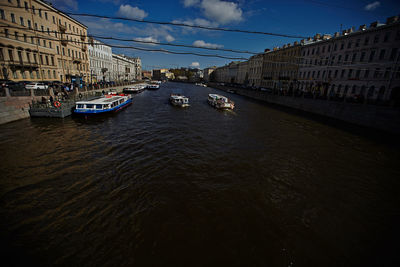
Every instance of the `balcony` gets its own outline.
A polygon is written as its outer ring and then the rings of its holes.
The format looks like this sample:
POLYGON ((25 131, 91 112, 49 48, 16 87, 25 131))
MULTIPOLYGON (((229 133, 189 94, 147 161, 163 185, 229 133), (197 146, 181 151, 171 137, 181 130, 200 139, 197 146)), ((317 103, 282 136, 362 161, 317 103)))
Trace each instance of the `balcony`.
POLYGON ((59 24, 59 28, 61 32, 65 32, 67 28, 65 25, 59 24))
POLYGON ((83 35, 81 35, 80 38, 82 41, 85 41, 85 36, 83 35))
POLYGON ((72 57, 73 63, 77 63, 78 64, 82 62, 82 59, 74 57, 72 57))
POLYGON ((19 68, 30 68, 37 69, 38 67, 38 63, 30 62, 20 60, 18 61, 9 61, 9 65, 10 67, 19 68))
POLYGON ((61 43, 63 46, 67 46, 68 42, 68 40, 64 39, 63 40, 62 38, 61 43))
POLYGON ((86 51, 87 49, 87 45, 82 45, 82 51, 86 51))

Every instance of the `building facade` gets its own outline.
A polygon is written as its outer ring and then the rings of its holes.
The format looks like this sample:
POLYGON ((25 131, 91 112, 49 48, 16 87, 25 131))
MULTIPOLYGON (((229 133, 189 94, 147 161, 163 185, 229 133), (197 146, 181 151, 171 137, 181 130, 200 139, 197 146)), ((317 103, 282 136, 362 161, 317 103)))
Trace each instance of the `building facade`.
POLYGON ((137 65, 136 67, 137 62, 128 57, 127 57, 123 55, 112 54, 112 70, 110 74, 111 80, 114 81, 129 81, 136 80, 137 78, 137 72, 136 74, 137 65))
POLYGON ((111 81, 111 75, 113 63, 112 54, 112 49, 108 46, 99 41, 89 37, 89 43, 88 47, 89 51, 90 71, 90 83, 96 82, 103 81, 111 81))
POLYGON ((45 2, 38 0, 29 0, 25 1, 13 0, 7 1, 7 6, 0 7, 0 61, 1 67, 0 78, 18 81, 22 80, 35 81, 58 81, 76 83, 89 82, 90 78, 89 61, 87 45, 87 27, 78 21, 61 12, 45 2))
POLYGON ((214 67, 206 68, 203 70, 204 75, 203 78, 205 82, 209 82, 210 80, 210 76, 212 72, 216 69, 216 66, 212 66, 214 67))
MULTIPOLYGON (((291 44, 287 44, 280 48, 276 47, 272 51, 267 49, 261 54, 249 58, 249 86, 263 87, 286 94, 290 94, 300 91, 302 95, 311 95, 318 98, 363 102, 363 101, 375 103, 386 102, 400 102, 400 21, 398 15, 387 19, 385 24, 374 22, 368 27, 362 24, 358 29, 352 28, 336 33, 332 36, 328 34, 317 34, 312 38, 305 39, 291 44), (263 66, 260 65, 261 57, 263 66)), ((235 78, 235 61, 230 64, 216 69, 213 76, 216 82, 230 83, 234 80, 244 85, 243 74, 238 67, 235 78)))

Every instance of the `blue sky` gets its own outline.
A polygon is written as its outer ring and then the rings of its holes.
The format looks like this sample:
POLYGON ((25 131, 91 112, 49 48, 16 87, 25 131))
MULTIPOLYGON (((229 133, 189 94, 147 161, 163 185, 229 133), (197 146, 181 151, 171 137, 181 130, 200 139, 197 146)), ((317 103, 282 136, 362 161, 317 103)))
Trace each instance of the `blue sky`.
MULTIPOLYGON (((56 7, 63 11, 159 21, 184 23, 208 26, 306 36, 312 36, 316 33, 333 33, 340 30, 341 24, 343 29, 370 23, 374 21, 385 22, 387 17, 400 14, 400 1, 390 0, 386 1, 362 0, 338 0, 334 1, 322 0, 282 0, 278 1, 250 0, 223 1, 219 0, 137 0, 49 0, 56 7)), ((75 18, 88 26, 89 33, 93 35, 108 36, 128 39, 145 40, 210 47, 261 52, 266 48, 270 48, 293 42, 300 39, 238 33, 213 31, 195 29, 166 25, 159 25, 136 22, 76 16, 75 18)), ((185 67, 191 66, 203 68, 215 65, 221 66, 233 60, 188 55, 174 55, 157 52, 147 52, 130 49, 119 49, 113 48, 113 53, 121 53, 131 56, 139 56, 142 60, 143 69, 185 67)), ((139 47, 151 49, 165 49, 173 51, 187 51, 205 54, 216 54, 233 57, 248 57, 252 55, 190 48, 180 48, 176 47, 103 40, 109 44, 139 47)))

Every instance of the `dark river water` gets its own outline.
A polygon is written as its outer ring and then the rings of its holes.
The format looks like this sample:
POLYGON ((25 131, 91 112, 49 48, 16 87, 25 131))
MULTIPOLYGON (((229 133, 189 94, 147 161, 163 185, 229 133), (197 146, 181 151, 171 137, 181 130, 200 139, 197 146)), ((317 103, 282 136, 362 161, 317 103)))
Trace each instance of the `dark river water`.
POLYGON ((277 109, 259 102, 213 89, 178 83, 165 83, 156 91, 146 91, 134 97, 132 105, 119 113, 104 117, 52 119, 44 118, 27 119, 0 126, 0 228, 2 261, 14 266, 283 266, 400 266, 400 154, 398 145, 339 127, 335 127, 309 117, 277 109), (206 104, 207 94, 214 92, 226 95, 236 101, 235 111, 219 111, 206 104), (170 105, 167 100, 171 92, 180 93, 190 97, 191 108, 181 109, 170 105))

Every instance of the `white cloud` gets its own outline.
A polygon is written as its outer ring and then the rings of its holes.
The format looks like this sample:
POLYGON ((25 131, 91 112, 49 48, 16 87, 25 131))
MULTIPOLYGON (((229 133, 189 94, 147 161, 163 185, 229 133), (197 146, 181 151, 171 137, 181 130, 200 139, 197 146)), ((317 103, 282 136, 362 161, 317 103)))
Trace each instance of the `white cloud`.
POLYGON ((222 48, 223 46, 223 45, 208 43, 207 43, 202 40, 195 40, 197 41, 193 42, 193 46, 199 47, 210 48, 222 48))
POLYGON ((165 40, 168 42, 172 42, 176 39, 174 37, 168 34, 165 36, 165 40))
POLYGON ((198 18, 194 19, 180 20, 175 20, 171 22, 174 23, 180 23, 189 25, 193 26, 197 26, 210 27, 218 26, 218 24, 207 20, 205 19, 198 18))
POLYGON ((369 11, 374 10, 380 6, 382 4, 378 1, 376 1, 374 2, 369 4, 364 7, 365 10, 369 11))
POLYGON ((226 1, 216 0, 202 0, 201 7, 203 11, 204 16, 213 21, 215 21, 221 24, 235 23, 239 22, 243 20, 243 13, 236 3, 226 1))
POLYGON ((199 0, 184 0, 183 2, 185 7, 188 7, 193 6, 199 3, 201 1, 199 0))
POLYGON ((199 68, 200 67, 200 63, 198 62, 192 62, 190 66, 190 67, 199 68))
MULTIPOLYGON (((133 39, 137 41, 150 42, 154 42, 158 43, 160 41, 155 38, 151 36, 148 37, 141 37, 135 38, 133 39)), ((153 46, 157 44, 155 44, 149 43, 146 45, 151 45, 153 46)))
POLYGON ((121 5, 117 14, 123 17, 142 20, 144 18, 148 16, 148 12, 147 14, 144 10, 142 10, 137 7, 133 7, 128 4, 126 5, 121 5))

